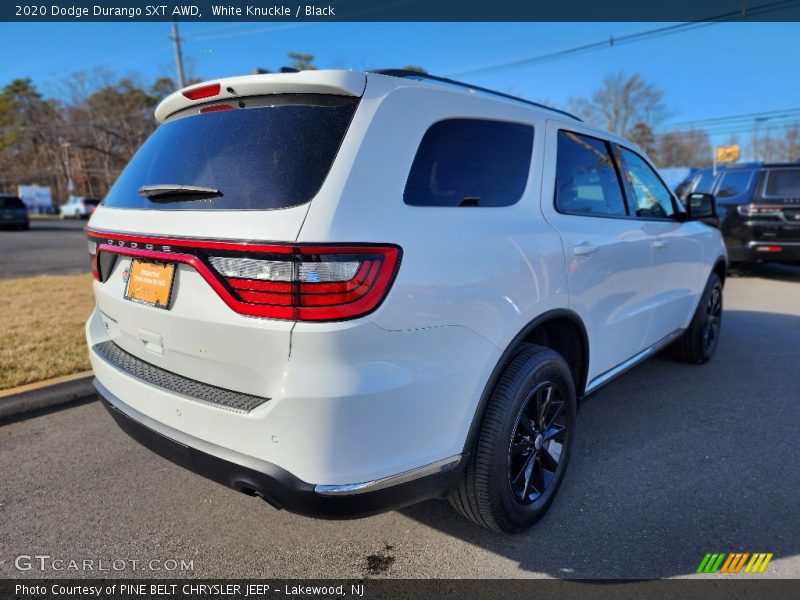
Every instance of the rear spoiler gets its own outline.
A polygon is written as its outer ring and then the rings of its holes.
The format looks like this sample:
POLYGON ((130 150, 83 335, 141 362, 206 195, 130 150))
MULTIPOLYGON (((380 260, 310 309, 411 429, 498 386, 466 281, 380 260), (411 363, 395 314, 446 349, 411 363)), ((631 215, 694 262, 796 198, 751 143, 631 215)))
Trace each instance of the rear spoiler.
POLYGON ((365 73, 341 70, 327 70, 325 71, 302 71, 294 73, 276 73, 240 76, 221 79, 207 82, 188 87, 173 93, 164 99, 155 109, 155 117, 160 124, 174 113, 198 104, 214 101, 251 96, 302 93, 338 95, 359 97, 363 95, 366 84, 366 77, 365 73))

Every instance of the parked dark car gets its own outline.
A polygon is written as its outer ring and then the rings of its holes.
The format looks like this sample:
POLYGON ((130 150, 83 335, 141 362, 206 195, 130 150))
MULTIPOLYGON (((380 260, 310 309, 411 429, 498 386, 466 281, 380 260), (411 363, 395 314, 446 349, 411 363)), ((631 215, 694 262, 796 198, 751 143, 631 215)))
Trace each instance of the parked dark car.
POLYGON ((687 185, 683 183, 679 186, 685 194, 699 192, 713 194, 717 199, 721 228, 727 247, 731 264, 752 264, 762 262, 779 262, 800 264, 800 162, 792 163, 749 163, 716 168, 716 173, 710 168, 696 171, 687 185))
POLYGON ((0 195, 0 229, 13 228, 25 230, 29 229, 29 219, 26 205, 23 202, 19 197, 10 195, 0 195))

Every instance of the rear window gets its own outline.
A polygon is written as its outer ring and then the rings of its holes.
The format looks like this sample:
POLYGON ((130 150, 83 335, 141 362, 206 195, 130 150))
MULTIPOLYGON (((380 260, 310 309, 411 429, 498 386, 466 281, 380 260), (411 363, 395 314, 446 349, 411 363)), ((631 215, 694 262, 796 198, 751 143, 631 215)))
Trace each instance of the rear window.
POLYGON ((25 204, 20 198, 11 196, 0 196, 0 208, 10 209, 13 208, 26 208, 25 204))
POLYGON ((738 196, 746 192, 750 185, 754 172, 751 170, 732 170, 724 172, 719 183, 716 194, 716 198, 730 198, 738 196))
POLYGON ((87 198, 83 200, 83 203, 87 205, 97 206, 100 202, 101 201, 97 199, 87 198))
POLYGON ((767 176, 765 190, 765 196, 774 197, 800 197, 800 169, 796 168, 791 168, 787 169, 782 169, 770 170, 767 176))
POLYGON ((358 98, 302 94, 247 100, 254 108, 222 110, 175 119, 162 124, 142 146, 105 197, 104 206, 135 209, 198 210, 242 210, 287 208, 308 202, 318 193, 331 167, 358 104, 358 98), (216 189, 222 193, 219 197, 198 199, 178 197, 165 201, 149 200, 138 194, 140 186, 174 184, 216 189))
POLYGON ((425 133, 415 157, 405 188, 404 199, 406 204, 418 206, 470 206, 493 207, 512 205, 520 199, 526 186, 532 156, 533 126, 490 120, 466 119, 450 119, 435 123, 425 133))

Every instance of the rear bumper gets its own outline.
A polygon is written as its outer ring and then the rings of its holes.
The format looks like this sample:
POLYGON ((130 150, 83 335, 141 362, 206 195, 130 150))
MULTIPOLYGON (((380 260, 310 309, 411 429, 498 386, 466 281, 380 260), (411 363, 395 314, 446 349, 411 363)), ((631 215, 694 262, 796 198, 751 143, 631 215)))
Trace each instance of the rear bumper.
POLYGON ((413 471, 375 481, 341 486, 319 486, 303 481, 287 471, 273 464, 220 447, 168 427, 140 413, 121 401, 95 379, 95 386, 103 404, 122 430, 139 443, 172 462, 209 479, 246 494, 261 497, 274 507, 307 516, 335 519, 364 517, 411 504, 429 498, 444 497, 456 486, 461 473, 462 460, 459 455, 413 471))
POLYGON ((15 218, 5 218, 0 221, 0 228, 5 227, 14 227, 25 226, 29 225, 29 218, 27 217, 21 218, 13 217, 15 218))
POLYGON ((800 263, 800 241, 794 241, 790 242, 782 241, 764 240, 766 241, 752 241, 742 244, 728 246, 729 259, 731 263, 783 262, 786 263, 800 263))

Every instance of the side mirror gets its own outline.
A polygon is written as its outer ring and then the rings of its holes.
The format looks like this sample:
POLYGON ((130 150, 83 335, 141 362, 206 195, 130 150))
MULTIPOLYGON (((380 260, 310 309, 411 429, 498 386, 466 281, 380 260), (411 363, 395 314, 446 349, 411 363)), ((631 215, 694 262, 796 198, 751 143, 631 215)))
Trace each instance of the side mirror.
POLYGON ((696 220, 701 221, 715 227, 719 227, 719 221, 715 196, 707 193, 693 193, 688 195, 686 202, 687 220, 696 220))

